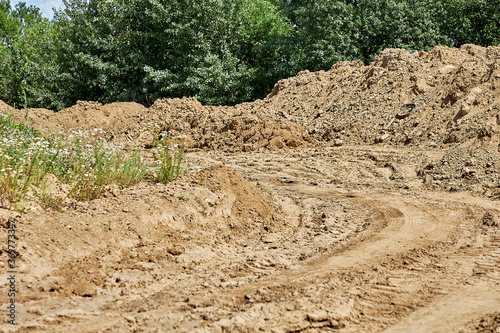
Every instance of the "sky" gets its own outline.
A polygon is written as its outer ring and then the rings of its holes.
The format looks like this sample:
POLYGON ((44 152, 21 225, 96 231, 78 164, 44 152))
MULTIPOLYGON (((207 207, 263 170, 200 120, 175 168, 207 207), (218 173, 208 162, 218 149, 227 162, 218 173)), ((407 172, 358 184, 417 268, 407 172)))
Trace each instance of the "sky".
POLYGON ((52 7, 61 8, 65 7, 64 6, 62 0, 25 0, 21 1, 15 0, 11 0, 10 2, 13 8, 17 3, 21 2, 25 2, 28 5, 33 5, 41 9, 42 15, 47 18, 52 19, 53 17, 53 12, 52 7))

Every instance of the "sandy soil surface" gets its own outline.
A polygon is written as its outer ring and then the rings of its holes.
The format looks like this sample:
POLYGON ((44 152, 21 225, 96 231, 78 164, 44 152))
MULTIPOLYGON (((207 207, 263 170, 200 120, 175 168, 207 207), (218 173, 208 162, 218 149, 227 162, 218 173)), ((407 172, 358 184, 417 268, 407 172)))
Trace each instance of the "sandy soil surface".
MULTIPOLYGON (((101 104, 87 101, 57 113, 47 110, 31 110, 28 117, 37 128, 102 128, 104 139, 130 147, 140 145, 151 147, 153 132, 168 130, 188 136, 187 160, 191 172, 166 185, 147 181, 133 187, 110 191, 94 201, 72 203, 61 212, 43 209, 35 203, 23 215, 0 208, 0 224, 6 232, 9 220, 16 222, 18 241, 18 324, 9 326, 6 315, 0 319, 0 332, 500 332, 500 48, 482 48, 470 45, 457 49, 438 47, 428 53, 386 49, 370 66, 356 62, 335 64, 329 72, 303 73, 278 83, 266 99, 231 107, 203 106, 194 99, 159 100, 150 109, 134 103, 101 104)), ((7 249, 3 242, 0 265, 7 272, 7 249)), ((0 293, 1 308, 7 308, 7 292, 0 293)), ((7 275, 3 273, 1 282, 7 291, 7 275)), ((27 113, 19 109, 19 118, 27 113)))

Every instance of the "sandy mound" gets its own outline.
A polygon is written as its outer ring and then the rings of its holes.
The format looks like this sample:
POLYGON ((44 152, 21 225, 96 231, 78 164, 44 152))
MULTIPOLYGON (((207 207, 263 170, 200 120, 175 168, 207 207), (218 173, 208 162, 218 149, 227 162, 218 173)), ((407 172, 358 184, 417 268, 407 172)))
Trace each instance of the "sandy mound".
POLYGON ((103 105, 97 102, 87 102, 79 101, 77 104, 54 114, 52 121, 62 125, 66 128, 73 128, 80 127, 84 129, 89 129, 100 128, 106 131, 111 136, 128 132, 133 125, 142 121, 141 114, 147 112, 147 108, 137 103, 114 103, 103 105))
POLYGON ((460 330, 461 333, 479 333, 496 332, 500 331, 500 312, 496 312, 494 313, 488 314, 482 317, 481 319, 470 322, 466 327, 462 327, 460 330))
POLYGON ((443 157, 436 161, 428 164, 418 171, 418 175, 426 185, 441 187, 449 191, 458 191, 467 190, 493 198, 500 199, 500 154, 494 152, 490 150, 480 149, 470 149, 463 148, 459 149, 453 149, 445 153, 443 157))
POLYGON ((371 143, 382 142, 394 144, 429 146, 457 143, 482 146, 492 144, 498 147, 500 127, 500 47, 484 47, 465 45, 459 49, 438 46, 429 52, 410 52, 399 49, 387 49, 377 56, 372 64, 365 66, 360 61, 336 63, 328 72, 301 72, 295 77, 279 81, 268 98, 268 109, 273 113, 304 126, 316 139, 325 140, 341 139, 349 143, 371 143))
POLYGON ((11 108, 13 107, 11 107, 7 104, 1 100, 0 101, 0 112, 7 112, 13 109, 11 108))
MULTIPOLYGON (((29 273, 28 282, 36 285, 36 293, 41 298, 65 295, 92 297, 108 291, 113 286, 121 285, 120 281, 136 280, 138 271, 147 270, 152 265, 175 266, 178 262, 178 256, 186 252, 198 251, 198 246, 208 246, 203 255, 209 253, 211 247, 231 239, 259 239, 268 233, 283 230, 284 222, 269 193, 253 185, 234 170, 222 165, 217 165, 201 171, 198 175, 180 177, 174 182, 166 185, 143 183, 132 188, 112 191, 102 198, 87 202, 77 202, 66 208, 68 212, 45 211, 43 217, 39 219, 40 225, 23 236, 26 249, 19 258, 26 266, 24 273, 29 273), (43 255, 34 249, 35 244, 44 248, 43 255), (132 272, 123 274, 116 274, 117 269, 132 272), (49 256, 53 253, 65 253, 60 256, 49 256), (85 250, 73 251, 77 248, 85 250)), ((15 213, 0 209, 0 226, 7 227, 7 220, 15 213)), ((43 210, 39 209, 30 211, 24 218, 28 221, 35 219, 43 210)), ((123 293, 130 292, 128 287, 123 293)))
MULTIPOLYGON (((132 139, 128 133, 144 120, 142 114, 146 113, 148 109, 137 103, 126 103, 122 102, 103 105, 97 102, 78 101, 76 105, 58 112, 54 112, 46 109, 30 109, 28 113, 28 119, 33 126, 39 129, 43 129, 47 128, 53 131, 62 127, 63 130, 75 129, 79 128, 85 130, 102 129, 106 139, 111 140, 121 139, 121 141, 131 141, 132 139)), ((22 121, 27 113, 23 110, 18 110, 17 117, 22 121)))
POLYGON ((262 147, 277 148, 301 146, 305 141, 310 141, 309 136, 299 125, 275 116, 269 116, 262 112, 260 105, 262 101, 242 104, 235 107, 224 107, 202 106, 195 98, 189 99, 164 99, 156 101, 150 108, 153 114, 157 114, 161 120, 159 124, 162 130, 170 131, 188 136, 189 145, 198 148, 224 149, 229 147, 248 151, 262 147))
POLYGON ((193 177, 210 190, 214 192, 221 192, 228 196, 228 199, 231 204, 230 216, 236 217, 237 224, 232 225, 232 229, 248 233, 260 225, 265 230, 275 229, 279 220, 278 215, 275 210, 270 194, 259 189, 246 180, 237 172, 223 165, 216 165, 202 171, 193 177))
MULTIPOLYGON (((154 136, 166 131, 186 136, 187 147, 238 150, 251 151, 262 147, 273 148, 296 147, 312 141, 308 133, 295 123, 273 116, 268 116, 260 113, 261 108, 257 107, 262 101, 244 104, 238 107, 223 107, 203 106, 194 98, 164 99, 156 101, 149 109, 137 103, 115 103, 104 105, 97 102, 90 102, 80 101, 75 105, 56 113, 45 109, 31 109, 28 114, 29 121, 37 128, 47 128, 54 130, 61 126, 65 130, 80 128, 86 130, 100 129, 104 131, 101 136, 114 143, 123 144, 128 147, 139 146, 152 147, 154 140, 154 136)), ((18 109, 17 117, 20 122, 24 119, 26 112, 18 109)))

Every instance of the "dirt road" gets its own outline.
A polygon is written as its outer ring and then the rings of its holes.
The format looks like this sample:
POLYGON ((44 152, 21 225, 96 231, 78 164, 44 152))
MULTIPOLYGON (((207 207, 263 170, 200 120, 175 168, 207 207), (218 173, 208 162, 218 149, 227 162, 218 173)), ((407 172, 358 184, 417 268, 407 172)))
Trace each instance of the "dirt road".
MULTIPOLYGON (((417 176, 417 170, 426 163, 441 158, 442 152, 359 146, 268 150, 248 153, 192 152, 187 156, 192 170, 205 169, 199 173, 179 179, 172 185, 143 184, 111 194, 107 197, 68 208, 65 213, 36 211, 18 217, 21 261, 19 331, 48 332, 234 332, 272 331, 277 332, 379 331, 398 332, 472 332, 499 327, 497 313, 500 309, 500 208, 498 201, 464 192, 448 192, 430 189, 417 176)), ((17 331, 3 323, 2 331, 17 331)))

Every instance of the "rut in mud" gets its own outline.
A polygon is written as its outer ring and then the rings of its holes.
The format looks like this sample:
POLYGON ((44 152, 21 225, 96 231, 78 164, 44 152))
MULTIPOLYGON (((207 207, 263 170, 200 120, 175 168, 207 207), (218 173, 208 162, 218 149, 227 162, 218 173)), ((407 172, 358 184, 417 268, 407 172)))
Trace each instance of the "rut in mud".
MULTIPOLYGON (((438 47, 428 53, 386 50, 368 66, 356 62, 335 64, 329 72, 305 73, 278 83, 266 99, 233 107, 203 106, 194 99, 159 100, 150 109, 134 103, 101 104, 83 101, 65 111, 31 110, 28 116, 36 127, 104 128, 103 139, 128 146, 150 146, 153 132, 165 130, 187 135, 189 172, 167 185, 146 181, 129 188, 109 190, 102 198, 69 204, 62 212, 43 209, 35 200, 23 215, 0 208, 0 223, 5 230, 9 219, 16 221, 19 243, 18 326, 10 326, 3 316, 1 331, 40 332, 369 332, 494 332, 499 330, 500 288, 500 139, 499 48, 481 48, 469 45, 458 50, 438 47)), ((5 272, 7 251, 3 244, 1 265, 5 272)), ((7 293, 2 293, 0 302, 5 308, 7 293)))

